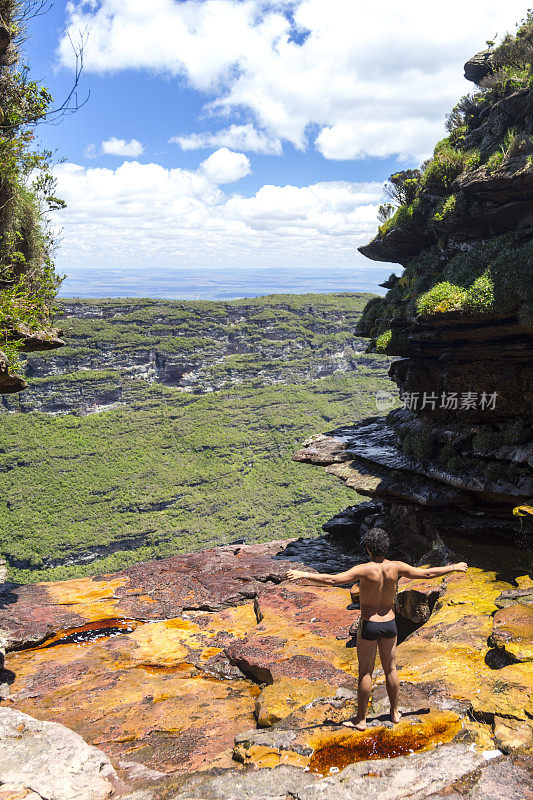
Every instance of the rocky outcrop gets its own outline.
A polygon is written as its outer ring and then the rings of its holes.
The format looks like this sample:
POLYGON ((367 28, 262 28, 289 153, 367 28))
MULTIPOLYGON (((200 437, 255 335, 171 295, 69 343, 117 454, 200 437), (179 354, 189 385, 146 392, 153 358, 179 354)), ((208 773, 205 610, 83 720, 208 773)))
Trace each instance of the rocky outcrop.
MULTIPOLYGON (((269 797, 318 797, 328 800, 354 796, 372 776, 373 797, 396 786, 394 798, 416 785, 420 799, 442 790, 486 763, 482 753, 498 750, 509 754, 532 744, 530 684, 533 662, 512 658, 493 643, 498 598, 517 589, 511 582, 478 568, 431 582, 402 580, 397 606, 400 628, 410 622, 398 645, 403 723, 393 727, 389 720, 383 673, 378 667, 367 732, 361 734, 340 725, 355 713, 357 661, 349 628, 358 622, 358 592, 284 580, 289 566, 329 563, 331 571, 345 567, 341 546, 326 536, 321 542, 289 541, 250 546, 236 545, 143 564, 123 572, 86 579, 5 588, 0 604, 0 626, 6 629, 9 641, 3 677, 10 688, 0 707, 6 714, 28 715, 30 731, 46 720, 72 729, 130 787, 114 790, 133 799, 137 790, 145 800, 160 798, 269 797)), ((8 780, 39 792, 36 775, 48 781, 48 772, 40 771, 34 750, 21 742, 8 780)), ((521 785, 522 772, 510 759, 500 761, 510 785, 521 785)), ((11 747, 4 727, 0 726, 0 747, 11 747)), ((70 754, 64 771, 69 776, 78 757, 70 754)), ((524 576, 517 579, 520 589, 528 589, 532 582, 524 576)), ((78 780, 87 780, 86 768, 78 768, 78 780)), ((349 544, 345 550, 352 562, 357 559, 349 544)))
MULTIPOLYGON (((8 342, 17 343, 20 352, 25 353, 53 350, 64 346, 65 342, 59 337, 60 331, 52 328, 38 331, 31 331, 25 328, 20 327, 6 334, 8 342)), ((10 394, 20 392, 28 387, 27 382, 20 376, 10 371, 9 362, 4 353, 0 352, 0 394, 10 394)))
POLYGON ((102 800, 116 795, 116 790, 123 788, 108 757, 101 751, 86 744, 82 737, 60 724, 53 722, 39 721, 18 711, 0 707, 0 798, 27 798, 33 800, 102 800))
POLYGON ((443 543, 451 531, 471 539, 509 542, 523 548, 533 541, 532 516, 525 510, 533 493, 531 470, 533 462, 533 367, 530 354, 533 341, 533 237, 533 91, 528 83, 531 58, 532 22, 529 16, 514 40, 509 36, 502 46, 474 57, 466 66, 467 77, 484 86, 476 96, 463 98, 449 118, 449 136, 437 145, 433 156, 420 170, 392 175, 391 188, 405 185, 398 211, 382 225, 374 240, 359 250, 370 259, 397 261, 406 267, 401 277, 387 280, 388 294, 367 304, 359 331, 374 338, 370 347, 396 357, 388 373, 398 386, 404 408, 391 411, 386 418, 374 418, 309 439, 294 459, 319 464, 380 506, 352 524, 352 534, 359 535, 376 519, 392 534, 403 554, 443 553, 443 543), (524 65, 519 79, 509 83, 504 67, 510 58, 524 65))
POLYGON ((0 393, 5 394, 9 394, 19 392, 26 388, 28 384, 18 375, 10 373, 9 368, 9 362, 5 355, 0 351, 0 393))
POLYGON ((491 74, 494 70, 492 54, 492 50, 488 49, 475 54, 464 64, 464 75, 465 79, 480 85, 484 78, 491 74))

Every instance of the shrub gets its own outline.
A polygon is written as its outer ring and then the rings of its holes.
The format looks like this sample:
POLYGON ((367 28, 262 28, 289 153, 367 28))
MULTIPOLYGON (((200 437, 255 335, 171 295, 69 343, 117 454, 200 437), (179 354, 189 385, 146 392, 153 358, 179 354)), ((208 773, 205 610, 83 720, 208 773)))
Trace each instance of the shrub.
POLYGON ((497 431, 490 429, 478 432, 472 439, 472 448, 476 451, 483 453, 488 453, 502 445, 501 436, 497 431))
POLYGON ((406 455, 413 457, 424 462, 430 461, 434 448, 434 442, 430 437, 421 433, 409 433, 405 438, 403 442, 403 449, 406 455))
POLYGON ((376 341, 376 348, 377 352, 383 353, 387 351, 387 347, 391 341, 392 335, 392 331, 389 329, 381 334, 376 341))
POLYGON ((497 149, 499 150, 494 151, 491 156, 487 160, 485 166, 488 172, 492 172, 498 168, 502 163, 504 158, 504 154, 501 149, 497 149))
POLYGON ((421 173, 418 169, 402 171, 392 174, 389 179, 384 188, 387 195, 401 206, 408 205, 413 202, 417 194, 420 181, 421 173))
POLYGON ((455 194, 451 194, 450 196, 443 201, 433 215, 433 219, 438 222, 443 221, 454 214, 457 202, 457 197, 455 194))
POLYGON ((30 330, 46 328, 50 322, 51 307, 60 281, 54 274, 51 256, 53 241, 46 219, 46 212, 64 205, 54 196, 55 182, 49 171, 51 156, 50 152, 34 150, 35 125, 46 116, 52 98, 46 89, 28 78, 28 69, 19 65, 19 47, 24 38, 24 23, 32 12, 31 5, 13 0, 0 0, 0 19, 10 33, 11 40, 0 58, 0 109, 2 113, 0 132, 0 340, 2 348, 13 364, 17 364, 17 330, 20 326, 30 330))
POLYGON ((460 309, 464 304, 466 293, 464 289, 447 281, 438 284, 417 299, 417 309, 418 313, 427 315, 460 309))
POLYGON ((506 427, 503 432, 503 436, 504 444, 509 445, 521 444, 527 441, 531 435, 531 431, 525 421, 519 418, 515 420, 506 427))
POLYGON ((490 273, 490 269, 488 269, 478 278, 477 278, 467 291, 463 306, 464 309, 478 314, 490 312, 494 306, 494 283, 490 273))
MULTIPOLYGON (((422 177, 421 183, 421 187, 429 192, 437 194, 443 194, 449 191, 453 182, 463 170, 466 162, 465 154, 461 151, 455 149, 446 141, 436 146, 433 158, 427 164, 422 177)), ((475 156, 471 153, 470 169, 475 161, 475 156)))

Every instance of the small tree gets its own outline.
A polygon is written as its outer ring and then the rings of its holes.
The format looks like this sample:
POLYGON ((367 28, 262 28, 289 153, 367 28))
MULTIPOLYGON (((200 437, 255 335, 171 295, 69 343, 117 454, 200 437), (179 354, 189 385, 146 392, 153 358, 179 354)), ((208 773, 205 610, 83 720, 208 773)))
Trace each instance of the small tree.
POLYGON ((382 224, 386 222, 392 216, 396 209, 396 207, 390 203, 386 203, 381 205, 380 204, 377 215, 378 219, 382 224))
POLYGON ((417 194, 421 176, 420 169, 413 169, 398 172, 391 175, 388 182, 384 186, 385 193, 393 200, 401 206, 410 204, 415 198, 417 194))

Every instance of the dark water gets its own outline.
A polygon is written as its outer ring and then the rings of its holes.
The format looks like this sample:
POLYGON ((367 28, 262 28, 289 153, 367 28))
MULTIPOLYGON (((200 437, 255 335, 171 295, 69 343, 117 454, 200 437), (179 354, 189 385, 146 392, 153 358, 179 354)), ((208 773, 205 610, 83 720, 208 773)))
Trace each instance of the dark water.
MULTIPOLYGON (((62 285, 59 296, 94 298, 143 297, 198 300, 223 300, 281 293, 294 294, 340 292, 371 292, 382 295, 386 292, 378 285, 387 278, 394 269, 394 265, 377 265, 367 269, 359 267, 339 267, 328 269, 298 267, 290 268, 259 268, 255 269, 225 268, 195 270, 180 268, 104 269, 78 268, 70 273, 62 285)), ((397 273, 401 274, 401 268, 397 267, 397 273)))

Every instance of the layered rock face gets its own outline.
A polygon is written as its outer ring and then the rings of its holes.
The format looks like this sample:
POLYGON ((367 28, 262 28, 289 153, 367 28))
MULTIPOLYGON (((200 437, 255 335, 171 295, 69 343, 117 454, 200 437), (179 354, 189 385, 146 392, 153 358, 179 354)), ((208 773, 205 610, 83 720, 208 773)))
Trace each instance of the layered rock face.
MULTIPOLYGON (((479 92, 462 100, 448 118, 449 136, 437 145, 434 155, 421 169, 392 175, 389 189, 399 208, 383 207, 382 216, 388 216, 375 239, 359 250, 370 259, 400 263, 406 268, 400 278, 393 274, 384 284, 389 290, 385 298, 369 301, 358 331, 371 337, 373 349, 397 357, 388 373, 398 385, 404 408, 309 440, 294 458, 320 464, 378 503, 370 509, 369 524, 377 520, 395 535, 399 549, 419 557, 450 531, 470 538, 504 540, 522 546, 531 541, 531 516, 526 511, 532 496, 533 318, 533 92, 530 79, 533 48, 533 23, 530 16, 518 33, 488 55, 482 53, 465 66, 466 77, 482 84, 479 92)), ((359 531, 362 519, 353 517, 352 532, 359 531)))
POLYGON ((66 347, 59 353, 50 353, 41 358, 27 357, 23 374, 30 388, 15 398, 4 397, 0 405, 0 411, 62 413, 95 413, 115 404, 127 404, 135 395, 135 384, 159 384, 198 394, 253 382, 259 385, 301 382, 352 371, 359 366, 382 369, 386 362, 381 356, 365 354, 367 340, 353 334, 369 296, 345 293, 336 295, 276 296, 239 301, 219 302, 140 300, 63 300, 58 303, 59 319, 65 330, 66 347))

